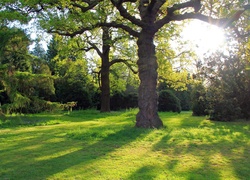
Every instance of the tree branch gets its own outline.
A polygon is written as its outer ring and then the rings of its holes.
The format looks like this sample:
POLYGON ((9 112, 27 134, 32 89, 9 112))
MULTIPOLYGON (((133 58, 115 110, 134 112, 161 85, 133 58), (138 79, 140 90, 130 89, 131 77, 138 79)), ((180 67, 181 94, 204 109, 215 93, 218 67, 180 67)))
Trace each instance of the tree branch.
POLYGON ((230 27, 234 21, 236 21, 240 18, 241 14, 246 10, 238 10, 235 14, 230 17, 226 18, 217 19, 207 16, 200 14, 190 13, 186 13, 182 15, 176 15, 171 18, 171 21, 178 21, 188 19, 196 19, 215 25, 224 28, 230 27))
POLYGON ((177 58, 184 54, 187 54, 192 52, 190 51, 184 51, 182 52, 181 52, 175 56, 173 57, 169 57, 166 59, 171 60, 172 60, 177 58))
POLYGON ((130 61, 123 59, 115 59, 113 60, 109 63, 111 67, 113 64, 119 63, 123 63, 135 74, 139 73, 131 67, 133 66, 128 62, 130 61))
POLYGON ((152 10, 154 7, 156 3, 156 0, 151 0, 150 4, 148 6, 148 11, 152 11, 152 10))
MULTIPOLYGON (((122 17, 128 20, 132 23, 140 27, 143 27, 144 23, 140 20, 136 18, 135 17, 130 15, 126 9, 121 5, 123 4, 121 3, 126 2, 122 0, 115 1, 117 0, 111 0, 112 4, 116 7, 122 17)), ((127 1, 128 2, 135 2, 133 1, 127 1)))
POLYGON ((83 51, 87 52, 93 49, 95 50, 94 47, 91 47, 87 48, 79 48, 78 51, 83 51))
MULTIPOLYGON (((215 25, 224 28, 230 27, 234 21, 237 21, 244 12, 245 11, 250 9, 250 4, 243 6, 243 8, 235 12, 231 17, 225 18, 215 19, 217 18, 212 18, 212 17, 197 13, 192 12, 190 13, 178 14, 176 15, 169 13, 164 18, 160 20, 156 23, 156 27, 159 29, 160 28, 171 21, 179 21, 187 19, 196 19, 215 25)), ((192 3, 188 2, 187 3, 179 4, 181 5, 177 6, 170 11, 171 12, 175 11, 176 9, 180 9, 186 7, 190 7, 192 3)))
POLYGON ((78 30, 73 31, 75 32, 70 32, 67 30, 58 30, 50 29, 46 32, 51 33, 60 34, 58 35, 73 37, 77 35, 82 34, 87 31, 94 29, 94 27, 86 27, 81 28, 78 30))
POLYGON ((86 7, 82 6, 81 5, 74 2, 73 4, 72 2, 72 6, 79 8, 80 8, 83 13, 86 12, 96 6, 98 3, 93 3, 88 5, 90 6, 86 7))
POLYGON ((185 8, 194 8, 194 12, 196 13, 200 10, 201 6, 201 4, 200 0, 192 0, 184 3, 178 4, 174 4, 172 7, 168 8, 167 7, 167 12, 166 16, 156 22, 156 26, 158 30, 159 29, 171 21, 173 21, 173 17, 177 15, 174 14, 174 12, 185 8))
POLYGON ((58 30, 50 29, 46 32, 50 33, 54 33, 65 36, 74 37, 74 36, 82 34, 87 31, 92 30, 96 28, 104 26, 109 27, 120 28, 127 32, 131 35, 135 37, 139 37, 139 32, 138 32, 134 30, 128 26, 114 22, 107 23, 103 22, 101 22, 89 27, 83 27, 78 29, 80 30, 76 30, 72 32, 71 32, 67 30, 58 30))
POLYGON ((149 11, 153 10, 151 11, 155 12, 158 12, 159 10, 166 1, 167 0, 152 0, 148 7, 149 11))
POLYGON ((94 43, 88 42, 88 44, 92 46, 92 47, 98 54, 102 59, 103 54, 100 50, 94 43))
POLYGON ((168 14, 171 15, 176 11, 186 8, 192 7, 193 9, 194 7, 194 11, 197 12, 199 11, 201 7, 201 3, 200 0, 192 0, 187 2, 179 4, 174 4, 172 7, 168 8, 167 9, 168 14))
POLYGON ((99 26, 104 26, 109 27, 120 28, 127 32, 131 35, 135 37, 139 37, 140 34, 138 34, 140 33, 134 30, 130 27, 123 24, 116 23, 114 20, 113 22, 107 23, 99 23, 99 26))
POLYGON ((88 12, 86 11, 90 10, 100 3, 102 0, 87 1, 86 0, 82 2, 84 2, 88 4, 88 5, 89 6, 85 7, 77 3, 76 0, 73 0, 71 4, 72 4, 72 6, 79 8, 80 8, 83 13, 88 12))

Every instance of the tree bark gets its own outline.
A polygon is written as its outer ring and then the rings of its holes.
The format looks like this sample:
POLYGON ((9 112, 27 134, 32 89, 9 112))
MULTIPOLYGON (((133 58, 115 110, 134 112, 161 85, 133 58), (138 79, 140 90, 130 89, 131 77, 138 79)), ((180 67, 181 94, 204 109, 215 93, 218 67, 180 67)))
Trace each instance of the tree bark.
MULTIPOLYGON (((106 65, 107 61, 107 58, 102 58, 102 62, 101 75, 101 107, 100 111, 103 112, 110 112, 110 87, 109 70, 109 65, 106 65)), ((109 64, 109 61, 108 62, 109 64)))
POLYGON ((139 59, 137 63, 138 64, 139 72, 140 84, 139 88, 138 101, 139 111, 136 117, 136 127, 151 128, 159 128, 163 126, 163 124, 158 114, 158 95, 156 90, 157 84, 157 77, 158 79, 157 68, 158 68, 157 59, 155 55, 155 46, 153 42, 154 37, 155 33, 154 30, 150 30, 150 28, 144 28, 141 32, 137 42, 138 46, 138 53, 139 59))
POLYGON ((109 56, 110 49, 109 40, 111 39, 109 33, 109 28, 105 27, 102 27, 103 31, 102 39, 103 41, 102 50, 101 61, 102 59, 101 72, 101 107, 100 111, 103 112, 110 112, 110 82, 109 73, 110 69, 109 56))

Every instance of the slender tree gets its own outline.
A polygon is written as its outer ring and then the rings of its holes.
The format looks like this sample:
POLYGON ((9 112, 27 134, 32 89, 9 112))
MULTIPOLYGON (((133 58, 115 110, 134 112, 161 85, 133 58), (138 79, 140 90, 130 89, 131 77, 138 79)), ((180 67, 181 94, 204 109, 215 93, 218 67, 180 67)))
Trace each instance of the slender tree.
POLYGON ((101 99, 101 104, 100 111, 103 112, 110 112, 110 91, 111 93, 110 86, 110 67, 117 63, 124 63, 134 72, 135 72, 133 68, 130 60, 112 57, 112 47, 114 47, 114 43, 118 40, 116 38, 112 37, 112 28, 103 26, 101 29, 102 29, 102 38, 101 36, 102 44, 100 49, 96 44, 92 42, 88 42, 90 46, 89 50, 90 49, 94 49, 97 53, 101 59, 101 67, 99 72, 97 73, 100 75, 100 79, 101 99))

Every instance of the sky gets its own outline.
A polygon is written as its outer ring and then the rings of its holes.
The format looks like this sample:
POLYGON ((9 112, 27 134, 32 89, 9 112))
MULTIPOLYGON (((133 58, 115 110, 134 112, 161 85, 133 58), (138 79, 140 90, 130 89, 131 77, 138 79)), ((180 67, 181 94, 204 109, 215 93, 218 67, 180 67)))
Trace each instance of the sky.
POLYGON ((184 40, 188 42, 189 45, 193 47, 198 56, 202 56, 207 53, 211 53, 216 51, 217 50, 222 49, 226 47, 226 42, 225 33, 223 29, 213 25, 197 20, 192 20, 187 24, 182 33, 183 39, 184 40))

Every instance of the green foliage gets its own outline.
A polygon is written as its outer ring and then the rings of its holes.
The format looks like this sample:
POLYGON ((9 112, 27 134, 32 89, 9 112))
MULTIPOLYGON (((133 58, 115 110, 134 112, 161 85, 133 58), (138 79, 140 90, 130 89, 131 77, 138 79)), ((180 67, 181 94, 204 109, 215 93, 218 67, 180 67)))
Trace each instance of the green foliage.
POLYGON ((61 104, 57 102, 52 102, 38 98, 39 97, 33 97, 31 102, 29 106, 22 110, 23 113, 30 113, 47 112, 52 112, 57 111, 65 109, 64 108, 63 104, 61 104))
POLYGON ((36 40, 35 41, 35 45, 33 49, 32 49, 30 53, 35 56, 39 58, 39 59, 43 59, 43 61, 46 57, 46 52, 42 46, 42 45, 39 41, 39 39, 38 39, 36 40))
POLYGON ((110 103, 111 104, 110 106, 111 110, 116 110, 114 111, 125 109, 135 108, 138 107, 138 95, 135 93, 118 92, 116 92, 111 96, 110 103))
POLYGON ((0 58, 1 66, 4 65, 8 66, 9 71, 13 70, 13 69, 21 71, 30 71, 30 63, 29 61, 30 57, 28 53, 28 50, 29 40, 23 30, 16 28, 9 28, 5 26, 1 26, 3 27, 0 27, 0 38, 2 41, 0 45, 0 58))
POLYGON ((0 72, 1 76, 0 80, 2 87, 2 94, 4 94, 6 98, 2 104, 1 108, 4 112, 8 113, 19 112, 40 112, 46 109, 41 105, 41 103, 35 104, 37 98, 41 99, 46 104, 51 95, 55 93, 53 79, 50 75, 50 71, 47 65, 41 60, 36 57, 29 55, 28 50, 29 40, 27 36, 21 29, 2 27, 0 31, 0 36, 4 39, 3 43, 0 48, 0 66, 1 67, 0 72))
POLYGON ((23 2, 21 4, 20 1, 6 0, 1 0, 0 5, 0 26, 4 25, 2 26, 8 25, 14 22, 15 23, 19 22, 17 23, 23 24, 28 23, 28 22, 30 19, 28 15, 25 11, 25 10, 20 7, 21 6, 23 2), (20 8, 19 11, 15 10, 16 7, 18 7, 20 8))
POLYGON ((237 102, 236 102, 232 99, 223 99, 223 100, 216 103, 213 107, 212 111, 210 113, 210 118, 211 120, 228 121, 234 121, 242 117, 241 110, 237 102))
POLYGON ((55 90, 56 94, 52 100, 66 104, 65 103, 74 101, 77 102, 77 106, 73 109, 85 109, 90 107, 95 106, 96 101, 92 100, 96 93, 97 89, 95 83, 91 81, 87 64, 88 63, 86 59, 83 59, 85 51, 79 51, 79 47, 77 45, 78 39, 73 39, 65 38, 58 36, 53 36, 53 37, 48 47, 47 55, 46 60, 53 74, 57 77, 55 80, 55 90))
POLYGON ((175 96, 179 99, 181 107, 181 110, 188 111, 191 109, 191 96, 190 98, 191 90, 190 85, 186 85, 188 89, 186 90, 178 90, 174 88, 171 88, 169 84, 168 85, 168 81, 164 81, 159 84, 158 89, 159 92, 167 90, 173 92, 175 96))
POLYGON ((249 85, 250 83, 248 73, 246 69, 247 62, 243 59, 238 56, 233 55, 227 56, 220 54, 215 54, 208 62, 209 66, 207 66, 207 72, 211 72, 209 71, 212 65, 214 70, 213 73, 210 73, 209 76, 214 78, 210 78, 210 82, 209 91, 207 97, 209 105, 210 114, 210 118, 215 120, 224 121, 232 121, 243 118, 249 119, 249 91, 250 93, 249 85), (223 59, 220 58, 223 57, 223 59))
POLYGON ((169 111, 176 112, 180 113, 181 112, 181 108, 180 101, 171 90, 163 90, 159 92, 159 97, 158 110, 161 111, 169 111))
POLYGON ((58 68, 59 76, 55 81, 56 96, 55 99, 56 101, 64 103, 74 101, 78 102, 76 108, 81 109, 85 109, 91 107, 92 103, 91 99, 93 94, 94 94, 95 88, 90 82, 90 78, 87 74, 86 65, 84 61, 80 60, 73 61, 67 60, 63 60, 57 65, 61 65, 58 68))
POLYGON ((192 106, 193 115, 196 116, 203 116, 208 114, 207 109, 208 104, 207 106, 206 92, 206 88, 201 84, 203 83, 198 83, 193 85, 191 94, 192 106))
MULTIPOLYGON (((182 50, 187 49, 185 46, 185 41, 181 37, 182 28, 185 24, 184 22, 182 26, 180 26, 174 23, 172 23, 165 27, 166 28, 160 29, 157 33, 155 40, 156 42, 156 50, 157 61, 159 65, 158 69, 159 79, 160 83, 167 83, 168 88, 174 89, 180 91, 187 90, 187 85, 190 84, 190 79, 187 67, 191 62, 191 61, 195 55, 191 50, 182 50), (177 44, 179 45, 173 49, 173 44, 177 44)), ((166 2, 163 6, 173 4, 170 2, 166 2)))
POLYGON ((186 111, 192 110, 191 109, 191 91, 189 88, 188 90, 180 91, 175 92, 176 97, 180 100, 181 110, 186 111))
POLYGON ((53 37, 49 43, 47 48, 48 48, 46 52, 46 58, 45 58, 48 64, 48 65, 50 68, 52 74, 53 76, 56 72, 56 60, 55 58, 58 54, 59 49, 58 44, 60 43, 56 40, 56 36, 53 36, 53 37))

